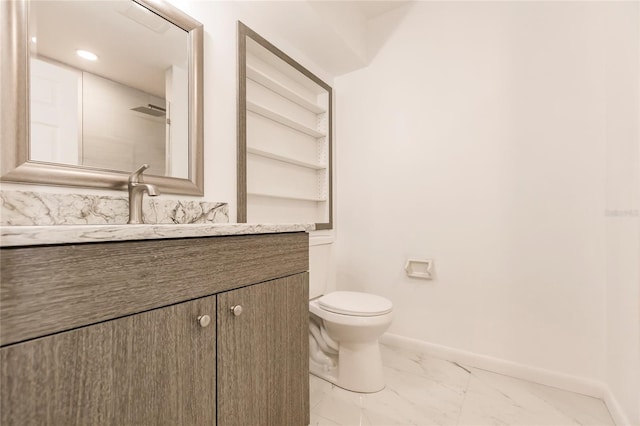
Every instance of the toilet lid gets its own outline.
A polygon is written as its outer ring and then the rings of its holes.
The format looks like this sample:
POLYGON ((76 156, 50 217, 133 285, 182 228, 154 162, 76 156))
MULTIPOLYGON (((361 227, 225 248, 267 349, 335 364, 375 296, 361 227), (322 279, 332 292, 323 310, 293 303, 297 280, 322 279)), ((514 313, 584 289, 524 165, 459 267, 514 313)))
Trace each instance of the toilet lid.
POLYGON ((358 316, 371 316, 382 315, 391 312, 393 307, 392 302, 383 297, 371 294, 347 291, 336 291, 328 294, 319 298, 318 303, 321 308, 328 311, 340 314, 358 316))

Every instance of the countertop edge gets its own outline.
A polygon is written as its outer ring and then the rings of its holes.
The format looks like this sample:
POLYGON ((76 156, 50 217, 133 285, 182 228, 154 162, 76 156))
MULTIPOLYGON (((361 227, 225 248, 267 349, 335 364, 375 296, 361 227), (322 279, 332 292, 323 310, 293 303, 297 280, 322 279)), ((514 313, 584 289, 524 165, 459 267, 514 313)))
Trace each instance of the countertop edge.
POLYGON ((0 226, 0 247, 11 247, 79 243, 90 243, 116 241, 128 241, 220 236, 262 234, 292 232, 309 232, 315 230, 315 224, 295 223, 280 224, 270 223, 234 223, 232 224, 175 224, 107 225, 64 225, 42 226, 0 226))

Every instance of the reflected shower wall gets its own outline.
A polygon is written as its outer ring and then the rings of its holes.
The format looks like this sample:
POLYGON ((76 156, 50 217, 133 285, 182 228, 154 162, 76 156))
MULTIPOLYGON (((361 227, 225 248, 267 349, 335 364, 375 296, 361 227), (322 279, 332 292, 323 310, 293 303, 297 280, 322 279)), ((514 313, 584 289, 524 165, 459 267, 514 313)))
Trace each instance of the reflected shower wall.
POLYGON ((149 94, 83 71, 82 165, 99 168, 119 170, 134 170, 141 164, 146 163, 150 165, 149 174, 165 175, 165 154, 166 114, 160 112, 165 109, 165 100, 149 94))

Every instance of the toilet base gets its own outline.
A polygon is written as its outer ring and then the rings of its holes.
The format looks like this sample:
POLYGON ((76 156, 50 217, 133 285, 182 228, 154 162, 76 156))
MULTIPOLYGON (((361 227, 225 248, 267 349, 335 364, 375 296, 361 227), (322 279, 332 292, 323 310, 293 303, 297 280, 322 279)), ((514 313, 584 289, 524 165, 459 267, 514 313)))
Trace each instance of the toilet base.
POLYGON ((338 357, 339 361, 337 367, 330 369, 325 368, 312 360, 310 360, 310 373, 316 376, 340 387, 350 391, 362 393, 373 393, 378 392, 384 389, 385 385, 382 362, 378 341, 364 343, 360 342, 340 342, 339 353, 338 357))

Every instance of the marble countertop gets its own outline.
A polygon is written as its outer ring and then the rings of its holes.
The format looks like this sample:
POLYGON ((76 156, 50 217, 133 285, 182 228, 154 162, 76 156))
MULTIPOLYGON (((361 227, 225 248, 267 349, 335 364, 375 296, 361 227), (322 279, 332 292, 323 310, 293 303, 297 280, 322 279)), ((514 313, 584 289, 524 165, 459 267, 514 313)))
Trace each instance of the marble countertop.
POLYGON ((220 224, 151 224, 129 225, 65 225, 43 226, 0 226, 0 247, 38 245, 137 240, 218 236, 260 234, 290 232, 307 232, 315 230, 315 224, 248 224, 244 223, 220 224))

